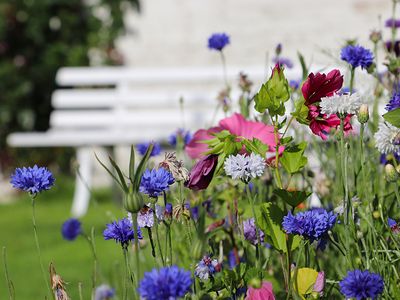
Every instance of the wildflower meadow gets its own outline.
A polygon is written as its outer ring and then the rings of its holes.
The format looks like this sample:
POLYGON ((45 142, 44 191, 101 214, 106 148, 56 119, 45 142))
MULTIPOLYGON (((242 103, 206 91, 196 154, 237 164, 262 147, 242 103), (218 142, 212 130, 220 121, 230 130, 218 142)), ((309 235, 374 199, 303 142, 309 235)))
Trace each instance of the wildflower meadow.
MULTIPOLYGON (((28 267, 29 276, 42 277, 42 299, 66 300, 74 290, 81 300, 134 299, 159 300, 184 299, 236 299, 259 300, 290 299, 400 299, 400 191, 400 56, 398 36, 400 20, 394 17, 385 21, 382 31, 371 31, 369 43, 361 45, 352 40, 345 43, 334 59, 327 58, 327 68, 311 70, 303 56, 299 53, 298 62, 283 56, 284 45, 277 46, 271 59, 273 65, 261 87, 254 85, 244 69, 235 83, 226 80, 215 108, 225 114, 222 118, 193 132, 181 127, 161 141, 147 141, 130 147, 129 166, 120 166, 112 156, 109 161, 96 157, 104 172, 111 176, 122 198, 122 206, 103 223, 101 232, 93 230, 93 225, 66 215, 55 229, 68 244, 84 239, 90 253, 92 270, 86 275, 90 284, 74 285, 57 269, 57 260, 48 261, 43 258, 41 241, 43 234, 38 225, 45 220, 37 217, 37 202, 59 182, 55 172, 44 166, 16 166, 10 180, 11 185, 29 196, 32 213, 32 242, 36 246, 37 265, 28 267), (98 257, 102 250, 95 242, 98 236, 110 245, 109 259, 121 262, 115 269, 98 257), (302 77, 289 79, 286 74, 296 64, 301 65, 302 77), (241 93, 237 99, 231 95, 232 85, 238 85, 241 93)), ((221 76, 225 76, 229 60, 224 51, 228 47, 240 47, 240 42, 233 39, 228 32, 212 33, 204 45, 204 51, 210 51, 221 58, 221 76)), ((7 244, 3 256, 9 299, 18 299, 18 290, 24 288, 13 283, 12 269, 7 268, 7 244)), ((79 268, 74 262, 72 252, 70 268, 79 268)), ((399 1, 393 0, 395 12, 399 1)))

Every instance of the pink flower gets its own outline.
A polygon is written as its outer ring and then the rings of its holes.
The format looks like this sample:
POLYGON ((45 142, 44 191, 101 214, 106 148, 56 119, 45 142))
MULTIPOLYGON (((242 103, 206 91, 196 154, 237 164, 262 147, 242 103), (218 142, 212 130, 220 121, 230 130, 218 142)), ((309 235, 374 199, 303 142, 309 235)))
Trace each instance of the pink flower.
MULTIPOLYGON (((274 152, 276 146, 273 126, 267 125, 261 122, 252 121, 246 120, 240 113, 235 113, 230 117, 222 119, 217 127, 213 127, 207 130, 203 129, 198 130, 194 135, 190 143, 186 145, 185 149, 188 155, 193 159, 201 158, 208 149, 208 145, 202 142, 202 141, 214 138, 211 134, 224 130, 228 130, 231 134, 249 139, 257 138, 265 144, 269 146, 268 152, 274 152)), ((279 153, 283 152, 284 147, 279 147, 279 153)))
POLYGON ((261 287, 258 289, 250 286, 247 291, 245 300, 275 300, 275 297, 273 292, 273 288, 271 283, 267 281, 264 281, 261 287))

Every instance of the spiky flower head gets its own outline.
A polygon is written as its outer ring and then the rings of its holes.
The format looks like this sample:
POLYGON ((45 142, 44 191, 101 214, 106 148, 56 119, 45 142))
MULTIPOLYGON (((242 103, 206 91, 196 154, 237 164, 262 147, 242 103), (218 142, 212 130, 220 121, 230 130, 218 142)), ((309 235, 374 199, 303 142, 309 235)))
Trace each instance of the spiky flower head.
POLYGON ((367 270, 363 271, 360 270, 348 271, 346 278, 339 282, 340 292, 347 298, 354 298, 357 300, 372 299, 376 299, 383 292, 384 286, 384 282, 382 278, 379 274, 371 272, 367 270))
POLYGON ((366 69, 372 65, 374 57, 372 52, 370 50, 358 45, 349 45, 341 49, 341 59, 347 62, 354 68, 359 67, 359 65, 362 69, 366 69))
POLYGON ((353 115, 357 113, 359 109, 362 104, 361 97, 356 92, 352 94, 335 94, 329 97, 323 97, 320 103, 321 113, 328 115, 336 115, 340 116, 353 115))
POLYGON ((165 191, 169 191, 169 186, 175 182, 174 178, 170 172, 163 168, 153 169, 152 170, 146 169, 142 176, 140 185, 139 190, 140 192, 148 195, 151 197, 156 198, 165 191))
POLYGON ((383 154, 400 154, 400 129, 384 122, 379 124, 378 130, 374 136, 376 143, 376 149, 383 154))
POLYGON ((258 154, 251 153, 250 155, 243 154, 231 155, 225 160, 224 165, 224 169, 226 174, 234 179, 240 179, 245 182, 247 182, 254 178, 262 176, 264 172, 266 164, 264 159, 258 154))
POLYGON ((35 195, 43 191, 48 190, 54 185, 55 180, 51 172, 47 168, 34 165, 34 167, 30 167, 16 168, 15 172, 11 176, 11 183, 13 187, 27 192, 31 194, 31 195, 35 195))

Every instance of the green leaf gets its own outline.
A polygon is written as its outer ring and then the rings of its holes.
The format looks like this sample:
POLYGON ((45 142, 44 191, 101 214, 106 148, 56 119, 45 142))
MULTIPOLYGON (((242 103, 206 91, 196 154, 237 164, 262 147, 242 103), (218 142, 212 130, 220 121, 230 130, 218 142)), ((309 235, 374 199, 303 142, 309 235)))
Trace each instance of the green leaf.
POLYGON ((397 109, 390 111, 384 114, 383 117, 387 122, 398 128, 400 128, 400 108, 397 108, 397 109))
POLYGON ((268 81, 262 85, 258 93, 256 94, 254 99, 255 103, 255 109, 259 112, 263 114, 267 108, 271 116, 280 115, 284 115, 285 111, 285 107, 284 104, 290 97, 289 87, 288 82, 283 73, 283 69, 279 67, 275 67, 272 71, 272 75, 268 81))
POLYGON ((121 188, 123 191, 124 189, 124 188, 118 178, 116 177, 112 171, 108 169, 106 165, 98 158, 97 154, 95 154, 95 157, 96 159, 100 164, 110 175, 114 180, 121 188))
POLYGON ((299 52, 297 52, 298 57, 302 68, 302 78, 304 81, 307 77, 309 73, 308 69, 305 62, 304 56, 299 52))
POLYGON ((307 157, 303 156, 307 143, 305 142, 300 143, 300 144, 285 148, 285 149, 280 160, 281 163, 285 169, 288 173, 292 174, 297 172, 307 164, 307 157))
POLYGON ((112 158, 110 155, 109 158, 110 162, 116 171, 118 176, 123 189, 127 194, 128 190, 128 187, 125 181, 124 175, 123 174, 119 167, 116 163, 112 158))
POLYGON ((135 173, 134 182, 133 187, 134 185, 134 191, 138 191, 139 189, 140 182, 147 163, 150 157, 152 150, 153 152, 154 144, 152 143, 150 143, 145 154, 139 164, 137 168, 135 173))
POLYGON ((134 147, 135 146, 131 145, 130 157, 129 168, 129 178, 131 183, 133 184, 134 180, 135 170, 135 158, 134 147))
POLYGON ((294 117, 295 117, 298 122, 305 125, 309 125, 309 120, 307 119, 309 110, 307 106, 305 105, 305 101, 303 97, 302 98, 295 102, 295 111, 290 114, 294 117))
POLYGON ((293 207, 295 207, 306 200, 312 193, 311 192, 301 191, 290 191, 283 189, 276 189, 274 192, 277 196, 284 200, 287 203, 293 207))
POLYGON ((286 233, 281 229, 281 225, 283 218, 284 214, 282 210, 274 203, 269 202, 261 205, 260 209, 256 210, 256 218, 257 226, 263 231, 270 241, 274 248, 285 253, 287 252, 286 237, 286 233))
POLYGON ((253 140, 250 140, 246 139, 242 140, 242 144, 245 146, 247 151, 249 152, 253 152, 262 156, 263 157, 265 157, 266 153, 268 150, 268 146, 265 144, 260 140, 256 138, 253 138, 253 140))

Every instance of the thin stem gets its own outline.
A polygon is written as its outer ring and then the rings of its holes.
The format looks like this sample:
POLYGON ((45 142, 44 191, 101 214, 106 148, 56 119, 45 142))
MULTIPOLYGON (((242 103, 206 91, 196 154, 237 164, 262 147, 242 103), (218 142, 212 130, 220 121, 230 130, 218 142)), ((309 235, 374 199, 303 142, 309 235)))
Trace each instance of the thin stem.
POLYGON ((222 50, 220 52, 221 59, 223 70, 223 77, 226 87, 227 90, 231 89, 230 88, 227 77, 227 73, 226 62, 225 56, 222 50))
POLYGON ((349 89, 349 93, 352 94, 353 92, 354 84, 355 72, 355 68, 353 67, 351 67, 351 73, 350 80, 349 89))
POLYGON ((156 217, 155 211, 155 207, 153 211, 154 216, 153 216, 155 221, 154 224, 155 225, 156 237, 157 245, 161 259, 162 263, 162 264, 165 268, 165 262, 163 254, 160 240, 159 235, 158 221, 156 217))
POLYGON ((347 186, 346 179, 347 181, 346 161, 345 163, 346 158, 344 141, 344 119, 342 116, 340 119, 340 145, 341 167, 341 171, 342 185, 344 193, 343 201, 344 213, 345 225, 348 225, 349 219, 349 208, 350 204, 348 200, 347 190, 347 186))
POLYGON ((397 32, 395 21, 396 14, 396 10, 397 0, 392 0, 392 18, 391 37, 391 42, 392 42, 391 46, 392 50, 394 49, 396 40, 396 30, 397 32))
POLYGON ((129 275, 128 276, 128 272, 129 266, 128 265, 129 263, 127 254, 127 250, 126 246, 123 246, 123 252, 125 267, 124 285, 123 294, 123 300, 125 300, 127 299, 128 289, 128 285, 127 283, 129 275))
POLYGON ((34 235, 35 242, 38 254, 39 260, 40 265, 43 278, 46 288, 50 293, 51 296, 53 294, 50 285, 47 280, 47 276, 45 271, 42 259, 41 251, 38 236, 36 223, 35 208, 35 195, 31 195, 32 211, 32 220, 34 235))
POLYGON ((80 282, 78 283, 78 287, 79 299, 82 300, 83 300, 82 287, 82 282, 80 282))
MULTIPOLYGON (((139 250, 140 250, 139 243, 138 231, 137 218, 137 213, 132 213, 132 219, 134 234, 135 250, 136 270, 136 274, 135 278, 139 279, 141 275, 140 271, 140 267, 139 250)), ((136 282, 136 285, 138 285, 138 282, 136 282)))
POLYGON ((7 260, 6 247, 3 247, 3 261, 5 273, 5 276, 9 293, 9 298, 10 300, 14 300, 15 298, 15 292, 13 283, 10 278, 8 270, 7 260))
POLYGON ((400 196, 398 188, 398 186, 396 183, 395 190, 394 188, 396 197, 398 204, 399 208, 400 206, 400 196))
POLYGON ((91 232, 91 236, 89 237, 88 235, 84 234, 82 234, 83 236, 89 244, 93 257, 93 265, 92 284, 92 297, 94 298, 95 291, 97 283, 97 270, 98 262, 95 245, 94 238, 94 227, 92 227, 91 232))
POLYGON ((361 196, 366 195, 368 196, 366 183, 367 177, 365 173, 365 169, 364 165, 365 165, 364 145, 364 134, 365 124, 361 124, 360 127, 360 162, 361 166, 362 182, 362 187, 361 196))
POLYGON ((278 124, 278 117, 276 117, 275 121, 273 120, 274 129, 275 145, 275 173, 278 186, 281 190, 283 187, 283 186, 279 170, 279 141, 278 124))

